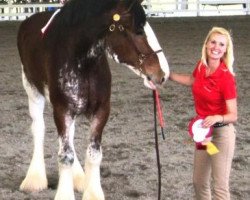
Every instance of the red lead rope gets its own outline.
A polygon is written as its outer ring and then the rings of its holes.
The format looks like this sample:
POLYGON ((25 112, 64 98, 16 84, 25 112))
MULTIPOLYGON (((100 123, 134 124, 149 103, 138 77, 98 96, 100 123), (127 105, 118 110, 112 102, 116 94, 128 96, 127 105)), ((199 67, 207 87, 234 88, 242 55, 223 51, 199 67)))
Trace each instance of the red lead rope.
POLYGON ((159 148, 158 138, 157 127, 157 120, 156 113, 158 113, 158 117, 159 123, 161 127, 161 133, 164 140, 165 140, 165 136, 163 130, 164 126, 165 126, 162 112, 160 100, 160 96, 158 91, 157 89, 151 81, 148 83, 153 87, 151 88, 156 88, 153 90, 154 108, 154 120, 155 138, 155 146, 157 163, 158 171, 158 200, 161 200, 161 166, 159 148))
POLYGON ((158 139, 157 126, 157 116, 156 111, 158 114, 159 123, 161 127, 161 131, 163 139, 165 139, 164 133, 163 130, 165 123, 164 125, 164 121, 161 107, 159 94, 156 88, 155 90, 153 90, 154 109, 154 120, 155 138, 155 142, 156 156, 157 160, 158 174, 158 200, 161 200, 161 166, 160 162, 159 147, 158 139))
POLYGON ((165 125, 162 111, 160 100, 159 93, 157 89, 153 90, 154 101, 155 101, 157 109, 159 123, 161 128, 161 131, 163 139, 165 139, 164 130, 165 125))

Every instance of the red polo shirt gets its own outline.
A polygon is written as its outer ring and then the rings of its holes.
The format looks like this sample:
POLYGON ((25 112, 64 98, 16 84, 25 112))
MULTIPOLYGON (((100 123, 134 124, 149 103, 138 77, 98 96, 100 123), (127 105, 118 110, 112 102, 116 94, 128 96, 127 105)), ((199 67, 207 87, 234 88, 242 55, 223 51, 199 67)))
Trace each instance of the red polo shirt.
POLYGON ((227 68, 224 62, 221 62, 220 66, 216 70, 215 72, 210 75, 206 77, 206 66, 199 61, 193 73, 194 78, 194 82, 192 86, 192 91, 194 99, 195 107, 197 114, 201 116, 205 117, 209 115, 214 115, 218 114, 221 115, 226 114, 227 110, 226 109, 226 100, 233 99, 237 97, 236 85, 234 76, 230 72, 227 68))

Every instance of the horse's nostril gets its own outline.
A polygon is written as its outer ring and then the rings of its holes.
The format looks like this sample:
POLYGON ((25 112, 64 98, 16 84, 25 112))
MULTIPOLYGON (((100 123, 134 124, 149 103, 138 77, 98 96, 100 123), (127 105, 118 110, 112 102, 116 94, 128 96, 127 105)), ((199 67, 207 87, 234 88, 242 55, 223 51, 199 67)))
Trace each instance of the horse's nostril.
POLYGON ((161 83, 165 82, 165 78, 163 77, 161 81, 161 83))

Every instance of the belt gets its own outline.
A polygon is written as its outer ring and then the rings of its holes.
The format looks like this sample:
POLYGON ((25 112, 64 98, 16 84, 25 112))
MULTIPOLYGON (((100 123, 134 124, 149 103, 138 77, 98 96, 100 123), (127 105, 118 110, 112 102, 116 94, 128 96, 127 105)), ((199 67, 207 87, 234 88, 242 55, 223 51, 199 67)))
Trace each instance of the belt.
POLYGON ((213 126, 214 128, 218 128, 223 127, 229 124, 221 123, 215 123, 213 126))

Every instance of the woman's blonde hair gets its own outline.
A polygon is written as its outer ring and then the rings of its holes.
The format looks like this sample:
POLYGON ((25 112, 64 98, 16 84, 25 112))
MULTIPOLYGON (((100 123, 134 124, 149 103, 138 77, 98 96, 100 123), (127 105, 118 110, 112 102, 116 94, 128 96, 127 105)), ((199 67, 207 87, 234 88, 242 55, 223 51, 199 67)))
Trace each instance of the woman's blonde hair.
POLYGON ((225 36, 227 40, 227 48, 225 53, 222 59, 225 63, 229 71, 234 75, 233 68, 234 57, 233 48, 233 44, 231 36, 229 32, 225 29, 221 27, 213 27, 209 32, 204 42, 202 49, 202 55, 201 60, 203 64, 208 65, 207 62, 207 56, 206 47, 207 43, 213 33, 214 35, 215 33, 220 34, 225 36))

